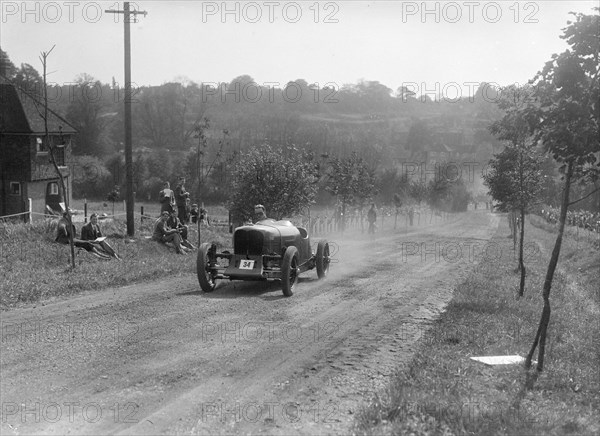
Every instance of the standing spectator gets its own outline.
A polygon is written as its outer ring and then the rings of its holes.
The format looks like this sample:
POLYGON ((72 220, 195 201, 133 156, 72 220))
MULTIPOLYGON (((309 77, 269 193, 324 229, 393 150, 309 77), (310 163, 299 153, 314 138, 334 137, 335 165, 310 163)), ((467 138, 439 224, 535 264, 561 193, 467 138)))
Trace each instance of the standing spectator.
POLYGON ((377 218, 377 214, 374 203, 372 203, 371 207, 368 212, 367 215, 367 219, 369 223, 368 232, 370 234, 374 234, 375 232, 375 225, 377 218))
POLYGON ((183 255, 187 254, 187 250, 182 246, 182 239, 180 234, 177 229, 171 229, 167 224, 168 219, 169 221, 170 213, 166 211, 161 213, 160 218, 156 221, 152 238, 153 240, 164 243, 168 242, 172 242, 174 245, 177 253, 183 255))
POLYGON ((160 191, 159 195, 161 207, 161 213, 165 211, 170 213, 174 208, 175 201, 174 192, 170 189, 170 185, 167 180, 163 185, 163 190, 160 191))
POLYGON ((190 223, 191 215, 190 217, 191 211, 191 201, 189 197, 187 199, 186 197, 186 202, 185 206, 186 212, 186 218, 185 222, 182 223, 186 225, 187 225, 190 223))
POLYGON ((90 220, 87 224, 82 227, 81 234, 81 240, 93 242, 95 248, 102 252, 119 260, 121 260, 117 254, 104 238, 98 224, 98 216, 95 212, 90 215, 90 220), (100 238, 100 242, 96 240, 100 238))
POLYGON ((179 219, 183 222, 187 222, 186 200, 189 198, 190 194, 186 190, 184 186, 185 182, 185 177, 180 177, 174 193, 175 197, 175 202, 177 207, 179 219))

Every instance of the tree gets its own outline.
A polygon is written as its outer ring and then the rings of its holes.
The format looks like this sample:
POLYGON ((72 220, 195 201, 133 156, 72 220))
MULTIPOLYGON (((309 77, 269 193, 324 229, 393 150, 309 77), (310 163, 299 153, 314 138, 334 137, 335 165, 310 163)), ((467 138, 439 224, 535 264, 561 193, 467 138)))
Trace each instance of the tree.
POLYGON ((309 152, 299 150, 293 146, 281 149, 266 144, 252 148, 241 157, 233 173, 232 190, 228 205, 233 217, 234 221, 239 222, 251 217, 256 204, 263 204, 266 208, 268 216, 277 219, 293 216, 302 212, 313 203, 316 196, 318 179, 317 166, 309 152))
POLYGON ((65 204, 65 208, 67 224, 70 228, 69 235, 69 241, 71 257, 71 265, 74 270, 76 265, 75 266, 74 233, 71 228, 72 224, 72 218, 69 206, 69 198, 67 194, 67 190, 64 176, 57 162, 56 153, 56 146, 50 139, 48 128, 48 106, 47 83, 47 59, 55 46, 54 46, 47 52, 41 52, 40 59, 43 67, 42 86, 42 92, 44 100, 44 112, 40 114, 44 122, 44 142, 49 152, 50 159, 59 178, 60 186, 65 204))
POLYGON ((17 70, 16 66, 12 62, 9 57, 7 53, 0 48, 0 76, 5 77, 10 80, 14 78, 16 74, 17 70))
MULTIPOLYGON (((325 187, 326 191, 337 197, 342 206, 342 213, 345 217, 347 206, 354 205, 362 206, 376 194, 375 177, 372 170, 367 167, 363 159, 354 151, 348 158, 334 158, 330 161, 330 165, 327 172, 327 179, 325 187)), ((342 221, 342 230, 345 227, 342 221)))
POLYGON ((74 196, 88 198, 101 198, 111 181, 111 173, 101 161, 97 157, 91 156, 73 156, 73 179, 72 183, 74 196))
POLYGON ((73 148, 73 154, 86 155, 101 156, 105 154, 106 148, 105 131, 108 124, 111 120, 105 113, 105 103, 102 99, 103 94, 108 94, 108 88, 102 86, 101 82, 89 75, 84 73, 77 77, 75 81, 75 86, 69 90, 72 96, 67 111, 67 118, 73 126, 77 129, 78 133, 77 146, 73 148))
POLYGON ((29 93, 37 97, 41 97, 46 98, 47 91, 46 84, 46 77, 42 78, 37 70, 31 65, 23 62, 17 71, 14 80, 15 84, 29 93))
POLYGON ((431 133, 431 129, 424 120, 415 120, 411 126, 409 130, 407 141, 407 149, 408 149, 414 152, 423 151, 425 147, 431 145, 433 142, 433 138, 431 133))
MULTIPOLYGON (((498 105, 504 112, 503 117, 490 126, 490 131, 500 140, 508 141, 507 147, 490 161, 490 171, 484 175, 484 183, 489 187, 491 196, 498 202, 502 211, 509 212, 514 216, 513 211, 519 211, 520 217, 519 258, 518 263, 521 274, 519 292, 519 296, 523 296, 524 292, 526 273, 523 256, 524 248, 525 222, 525 215, 538 200, 543 178, 541 172, 542 159, 537 150, 536 145, 532 140, 533 126, 537 119, 531 117, 532 111, 526 111, 527 107, 533 104, 530 87, 510 86, 502 89, 498 105)), ((516 243, 517 226, 513 222, 512 229, 513 239, 516 243)))
POLYGON ((599 129, 600 111, 600 87, 599 83, 600 65, 599 53, 600 29, 600 15, 586 15, 578 13, 575 17, 575 22, 569 22, 561 38, 566 40, 570 48, 559 55, 555 55, 533 79, 534 95, 537 100, 537 108, 528 108, 538 119, 535 129, 535 138, 541 140, 545 148, 559 164, 564 178, 564 187, 562 195, 558 233, 548 266, 543 287, 543 297, 544 303, 538 328, 531 348, 526 359, 525 367, 530 368, 534 352, 538 346, 537 374, 543 370, 546 339, 551 310, 549 298, 553 279, 559 258, 568 207, 580 200, 570 201, 571 185, 577 182, 592 184, 597 182, 600 170, 600 133, 599 129))

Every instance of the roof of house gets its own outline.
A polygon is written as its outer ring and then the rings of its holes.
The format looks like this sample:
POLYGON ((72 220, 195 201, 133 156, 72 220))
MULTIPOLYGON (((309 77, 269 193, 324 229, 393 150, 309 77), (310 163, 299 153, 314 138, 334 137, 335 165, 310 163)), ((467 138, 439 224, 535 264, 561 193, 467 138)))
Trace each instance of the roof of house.
MULTIPOLYGON (((44 117, 44 104, 23 90, 11 84, 0 83, 0 133, 41 134, 45 134, 44 117)), ((54 111, 48 109, 48 132, 54 134, 60 133, 67 134, 71 134, 76 133, 75 128, 54 111)))

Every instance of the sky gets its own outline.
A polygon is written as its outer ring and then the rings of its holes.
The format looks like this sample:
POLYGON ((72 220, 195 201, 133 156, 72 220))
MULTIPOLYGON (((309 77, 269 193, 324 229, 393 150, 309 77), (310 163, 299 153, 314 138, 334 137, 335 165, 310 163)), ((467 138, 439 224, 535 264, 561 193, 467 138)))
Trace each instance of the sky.
MULTIPOLYGON (((228 82, 239 75, 249 75, 260 85, 283 86, 290 81, 304 78, 307 82, 340 87, 361 80, 378 81, 393 90, 407 85, 418 94, 434 92, 453 98, 456 94, 471 95, 479 82, 489 82, 502 85, 527 83, 553 54, 564 51, 568 46, 560 37, 572 11, 591 14, 598 1, 467 1, 445 2, 397 1, 236 1, 131 1, 132 9, 148 12, 131 24, 132 80, 137 86, 154 85, 185 79, 197 82, 212 83, 228 82)), ((79 74, 86 73, 106 83, 123 83, 123 17, 104 11, 123 9, 123 2, 91 2, 85 1, 29 2, 1 0, 0 45, 16 66, 27 62, 41 72, 40 53, 54 48, 49 58, 48 81, 63 84, 72 82, 79 74)))

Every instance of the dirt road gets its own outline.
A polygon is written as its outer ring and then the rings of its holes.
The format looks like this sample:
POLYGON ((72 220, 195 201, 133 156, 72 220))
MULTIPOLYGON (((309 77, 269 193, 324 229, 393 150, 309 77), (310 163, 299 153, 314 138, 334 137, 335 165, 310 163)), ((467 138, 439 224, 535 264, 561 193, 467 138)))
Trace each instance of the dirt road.
POLYGON ((188 277, 103 291, 49 304, 2 313, 1 372, 2 434, 343 434, 347 433, 359 405, 385 384, 387 376, 410 357, 423 330, 450 300, 453 287, 473 268, 475 262, 493 260, 493 247, 485 246, 498 225, 498 218, 486 211, 466 213, 438 226, 423 227, 370 240, 364 235, 348 235, 335 241, 339 247, 338 263, 332 264, 329 278, 317 282, 315 272, 305 273, 292 298, 285 298, 276 284, 222 282, 212 294, 201 293, 193 270, 188 277))

